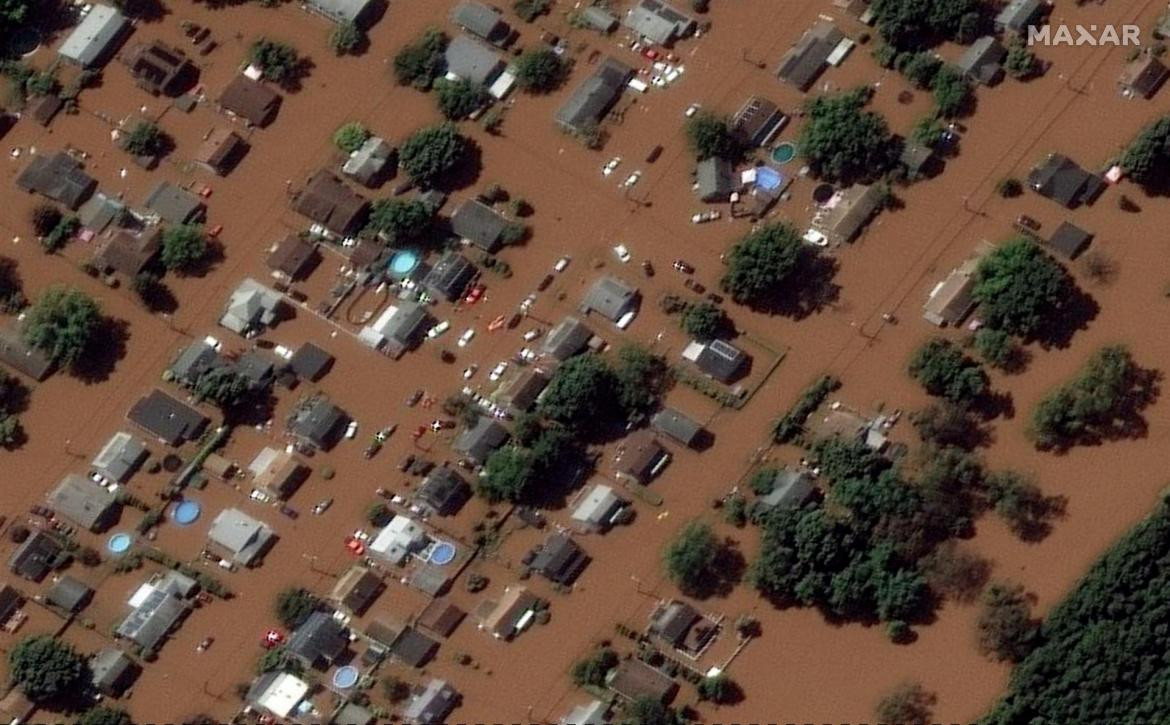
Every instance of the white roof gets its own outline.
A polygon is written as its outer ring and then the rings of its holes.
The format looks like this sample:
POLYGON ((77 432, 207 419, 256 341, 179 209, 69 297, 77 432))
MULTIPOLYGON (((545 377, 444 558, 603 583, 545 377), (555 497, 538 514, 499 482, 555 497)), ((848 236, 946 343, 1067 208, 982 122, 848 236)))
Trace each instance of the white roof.
POLYGON ((373 323, 363 328, 359 333, 359 338, 365 343, 373 347, 377 347, 383 343, 385 339, 387 330, 392 319, 399 309, 396 305, 389 305, 373 323))
POLYGON ((309 690, 310 686, 295 676, 286 672, 276 677, 265 691, 257 700, 257 704, 266 709, 279 718, 286 718, 305 697, 309 690))
POLYGON ((254 476, 258 476, 270 467, 277 458, 281 455, 281 451, 270 447, 265 447, 248 466, 248 471, 254 476))
POLYGON ((422 546, 426 540, 426 533, 419 524, 409 517, 402 515, 398 515, 393 518, 387 526, 382 529, 374 539, 370 542, 369 551, 397 562, 403 560, 409 551, 422 546))
POLYGON ((121 32, 126 22, 125 17, 115 8, 104 5, 95 5, 62 44, 59 50, 61 56, 83 65, 91 65, 101 57, 111 43, 121 32))
POLYGON ((500 74, 494 82, 489 86, 488 91, 489 95, 498 100, 505 98, 512 90, 516 82, 516 78, 513 72, 506 70, 500 74))
POLYGON ((596 523, 600 523, 600 517, 604 515, 616 505, 618 499, 609 485, 597 484, 590 491, 573 512, 571 517, 574 521, 596 523))
POLYGON ((692 339, 684 349, 681 354, 683 358, 691 362, 696 362, 703 351, 706 347, 703 343, 693 340, 692 339))
POLYGON ((139 586, 132 595, 128 601, 130 607, 136 609, 144 603, 157 588, 152 583, 146 582, 139 586))

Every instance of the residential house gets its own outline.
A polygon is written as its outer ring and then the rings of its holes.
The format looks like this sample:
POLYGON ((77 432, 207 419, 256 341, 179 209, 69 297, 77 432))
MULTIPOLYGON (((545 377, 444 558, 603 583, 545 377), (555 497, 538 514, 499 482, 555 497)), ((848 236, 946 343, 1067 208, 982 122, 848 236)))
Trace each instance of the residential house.
POLYGON ((157 226, 137 231, 126 229, 119 229, 101 241, 95 249, 89 264, 102 276, 119 280, 122 284, 131 284, 135 278, 152 264, 161 250, 162 228, 157 226))
POLYGON ((748 356, 742 350, 723 340, 714 340, 707 343, 695 341, 689 343, 682 353, 683 358, 693 363, 703 372, 718 381, 727 384, 739 377, 748 361, 748 356))
POLYGON ((1094 235, 1065 220, 1055 231, 1047 242, 1047 246, 1066 259, 1073 260, 1083 252, 1091 242, 1094 235))
POLYGON ((804 33, 798 42, 782 56, 777 74, 780 79, 802 91, 807 91, 813 84, 829 64, 830 57, 839 44, 847 39, 831 21, 820 20, 804 33))
POLYGON ((814 217, 813 227, 824 234, 830 244, 840 245, 853 241, 884 204, 887 196, 882 187, 876 184, 870 185, 862 185, 858 184, 836 192, 814 217))
POLYGON ((320 225, 329 232, 340 237, 347 237, 357 232, 364 225, 369 208, 369 204, 365 198, 350 189, 343 181, 330 171, 322 169, 314 173, 309 179, 305 187, 297 194, 293 203, 294 210, 320 225))
POLYGON ((232 129, 217 126, 208 131, 192 159, 195 163, 217 175, 225 176, 233 169, 248 150, 248 143, 232 129))
POLYGON ((452 230, 457 237, 489 253, 495 252, 500 246, 509 222, 492 208, 476 199, 467 199, 453 214, 450 221, 452 230))
POLYGON ((516 368, 505 378, 491 395, 492 402, 504 409, 517 414, 531 409, 535 404, 540 394, 550 382, 550 378, 542 369, 534 367, 516 368))
POLYGON ((214 368, 223 366, 227 364, 226 360, 220 356, 215 347, 205 340, 196 340, 186 347, 167 370, 171 380, 181 385, 188 387, 193 386, 203 374, 214 368))
POLYGON ((639 2, 629 9, 624 19, 624 25, 651 43, 664 47, 671 47, 676 40, 684 38, 694 33, 697 24, 695 20, 662 0, 639 0, 639 2))
POLYGON ((320 258, 315 245, 297 235, 289 234, 273 246, 265 262, 271 271, 272 277, 282 284, 289 285, 307 276, 307 272, 318 263, 320 258))
POLYGON ((161 181, 152 190, 144 201, 144 207, 160 220, 169 224, 178 225, 199 222, 204 218, 206 208, 202 201, 199 197, 180 187, 167 181, 161 181))
POLYGON ((762 147, 768 145, 787 123, 788 119, 773 102, 762 97, 753 95, 748 98, 743 105, 732 117, 730 124, 731 133, 742 147, 749 148, 762 147))
POLYGON ((57 52, 64 59, 86 68, 97 68, 105 64, 125 36, 129 25, 127 18, 116 8, 107 5, 95 4, 84 16, 81 21, 65 39, 57 52))
POLYGON ((405 627, 390 646, 390 653, 396 660, 410 667, 419 668, 423 667, 433 658, 439 647, 439 643, 412 627, 405 627))
POLYGON ((291 634, 286 646, 286 653, 301 663, 306 669, 315 668, 325 669, 341 656, 347 649, 349 642, 347 628, 329 612, 315 611, 291 634))
POLYGON ((361 616, 385 589, 385 585, 380 577, 370 568, 360 565, 354 565, 339 578, 327 598, 345 613, 355 616, 361 616))
POLYGON ((98 191, 93 194, 87 201, 80 206, 77 212, 77 218, 83 228, 92 232, 95 236, 100 234, 112 225, 122 220, 127 213, 125 204, 119 199, 98 191))
POLYGON ((275 322, 283 304, 281 295, 251 278, 245 278, 231 294, 224 313, 219 320, 220 325, 242 336, 248 337, 270 326, 275 322))
POLYGON ((697 163, 695 171, 695 191, 700 201, 707 203, 718 203, 727 202, 736 188, 737 178, 733 163, 725 159, 717 157, 709 157, 697 163))
POLYGON ((229 481, 234 478, 238 470, 238 465, 230 459, 215 453, 209 453, 203 460, 200 466, 200 470, 210 478, 225 481, 229 481))
POLYGON ((613 523, 618 513, 623 509, 625 504, 614 492, 613 488, 605 484, 597 483, 581 498, 571 515, 571 520, 574 527, 582 533, 601 533, 608 529, 613 523))
POLYGON ((309 470, 290 452, 284 449, 265 447, 248 466, 247 471, 253 475, 253 487, 279 500, 285 500, 291 497, 308 476, 309 470))
POLYGON ((1048 156, 1028 173, 1028 184, 1036 192, 1059 203, 1067 208, 1072 209, 1082 204, 1091 204, 1104 188, 1104 181, 1098 176, 1085 171, 1069 158, 1061 154, 1053 153, 1048 156))
POLYGON ((578 318, 571 316, 566 316, 549 331, 541 345, 541 349, 544 354, 562 362, 584 350, 593 336, 592 330, 578 318))
POLYGON ((310 11, 320 15, 336 23, 352 23, 360 27, 365 25, 375 4, 374 0, 307 0, 304 7, 310 11))
POLYGON ((575 133, 588 132, 591 128, 595 128, 616 104, 634 71, 631 67, 622 62, 607 56, 597 67, 592 74, 579 84, 572 94, 558 110, 555 117, 558 124, 566 130, 575 133))
POLYGON ((248 567, 255 565, 275 541, 274 531, 266 524, 257 520, 235 508, 229 508, 221 511, 214 520, 208 533, 206 548, 211 553, 238 565, 248 567))
POLYGON ((261 82, 240 74, 234 77, 232 81, 225 87, 218 100, 219 109, 233 117, 242 118, 248 125, 262 127, 268 125, 273 119, 281 104, 282 98, 280 94, 261 82))
POLYGON ((590 702, 576 706, 558 721, 558 725, 607 725, 610 721, 608 714, 609 708, 607 704, 597 699, 591 699, 590 702))
POLYGON ((424 530, 416 521, 405 515, 397 515, 371 540, 367 549, 370 554, 396 565, 402 565, 410 555, 422 550, 429 540, 424 530))
POLYGON ((120 483, 125 483, 139 468, 150 454, 143 442, 126 432, 118 431, 111 437, 91 462, 92 470, 110 480, 120 483))
POLYGON ((441 566, 427 562, 413 568, 406 583, 413 588, 433 598, 446 593, 451 583, 451 578, 455 572, 453 568, 441 566))
POLYGON ((254 390, 264 390, 270 387, 275 376, 276 366, 275 359, 270 355, 257 349, 253 349, 242 354, 235 360, 231 367, 236 376, 245 381, 254 390))
POLYGON ((181 49, 166 44, 158 40, 147 43, 138 44, 133 48, 126 61, 130 73, 136 80, 139 86, 153 95, 175 95, 181 90, 180 85, 193 69, 187 56, 181 49))
POLYGON ((549 535, 540 547, 535 550, 535 556, 529 565, 530 569, 555 583, 570 586, 589 563, 590 558, 578 544, 567 534, 558 532, 549 535))
POLYGON ((620 447, 615 460, 617 477, 644 485, 660 473, 670 461, 670 454, 662 446, 651 431, 641 430, 629 435, 620 447))
POLYGON ((63 150, 48 156, 35 154, 27 166, 16 179, 17 186, 25 191, 38 194, 63 205, 72 210, 77 210, 93 193, 97 186, 97 181, 83 170, 83 165, 63 150))
POLYGON ((650 425, 653 430, 671 438, 687 447, 693 447, 699 440, 703 432, 703 425, 673 408, 664 408, 652 417, 650 425))
POLYGON ((480 629, 489 633, 498 639, 509 640, 524 630, 532 620, 539 598, 527 590, 524 586, 515 585, 506 588, 498 601, 485 601, 480 613, 481 617, 480 629))
POLYGON ((89 531, 100 532, 117 522, 121 507, 114 493, 78 474, 72 473, 66 475, 46 497, 48 505, 60 516, 89 531))
MULTIPOLYGON (((65 102, 56 94, 48 94, 32 100, 31 105, 27 110, 28 116, 41 126, 47 128, 59 112, 64 108, 65 102)), ((0 118, 1 122, 6 122, 7 118, 0 118)))
POLYGON ((416 347, 433 321, 426 307, 417 303, 402 300, 398 305, 389 305, 376 320, 360 330, 358 337, 361 341, 370 347, 381 351, 388 356, 396 359, 416 347))
POLYGON ((37 382, 44 381, 55 368, 55 363, 43 351, 28 344, 22 337, 18 328, 8 326, 0 328, 0 362, 17 372, 37 382))
POLYGON ((316 395, 299 404, 291 416, 288 427, 291 435, 301 442, 325 450, 330 449, 336 442, 343 429, 350 419, 345 412, 322 395, 316 395))
POLYGON ((978 245, 973 255, 956 268, 933 288, 924 307, 924 319, 940 327, 945 325, 958 326, 975 307, 973 292, 975 284, 975 276, 980 259, 994 247, 985 241, 978 245))
POLYGON ((113 647, 106 647, 92 656, 89 661, 90 682, 95 690, 109 697, 118 698, 131 686, 141 670, 137 663, 121 650, 113 647))
POLYGON ((677 600, 660 603, 651 615, 649 630, 651 635, 668 646, 677 649, 693 656, 699 654, 712 640, 717 632, 715 624, 701 615, 687 603, 677 600))
POLYGON ((422 286, 429 294, 438 299, 453 301, 461 297, 468 285, 477 273, 476 267, 458 252, 452 250, 445 253, 435 265, 427 272, 422 281, 422 286))
POLYGON ((432 515, 443 516, 455 515, 470 496, 471 488, 459 473, 446 465, 434 469, 427 475, 413 496, 414 502, 424 510, 432 515))
POLYGON ((477 418, 475 424, 464 429, 456 438, 452 444, 452 450, 478 464, 483 464, 491 453, 502 446, 509 438, 508 430, 491 416, 482 415, 477 418))
POLYGON ((192 579, 172 569, 154 576, 138 588, 128 601, 132 611, 116 628, 114 637, 129 640, 146 652, 156 652, 167 637, 190 611, 189 599, 197 592, 198 584, 192 579))
POLYGON ((33 529, 28 538, 16 547, 9 560, 9 568, 15 574, 30 581, 39 582, 55 567, 64 549, 62 542, 56 536, 41 529, 33 529))
POLYGON ((332 717, 329 722, 333 725, 375 725, 375 715, 371 710, 352 701, 348 701, 343 704, 332 717))
POLYGON ((813 495, 816 490, 811 476, 805 472, 785 468, 777 470, 769 492, 756 498, 757 505, 769 510, 783 510, 799 508, 813 495))
POLYGON ((1170 70, 1158 57, 1151 53, 1143 53, 1137 58, 1127 63, 1118 80, 1118 86, 1122 93, 1128 96, 1135 96, 1148 99, 1152 97, 1162 85, 1170 74, 1170 70))
POLYGON ((451 19, 453 23, 473 35, 494 45, 505 46, 513 32, 503 18, 503 14, 496 8, 485 3, 474 0, 466 0, 456 5, 451 14, 451 19))
POLYGON ((371 136, 365 140, 359 148, 350 153, 349 157, 342 166, 342 173, 368 187, 377 186, 381 181, 395 151, 395 147, 380 136, 371 136))
POLYGON ((312 343, 304 343, 297 350, 289 362, 289 367, 296 376, 302 379, 315 382, 325 375, 333 365, 334 358, 331 354, 312 343))
POLYGON ((460 703, 460 694, 449 684, 445 680, 431 679, 423 689, 414 693, 402 713, 402 721, 408 724, 427 724, 444 722, 448 714, 460 703))
POLYGON ((1002 65, 1007 55, 1007 50, 995 36, 984 36, 971 44, 962 54, 956 65, 961 74, 970 80, 986 85, 993 85, 1001 80, 1004 73, 1002 65))
POLYGON ((580 306, 581 312, 585 314, 595 312, 615 323, 619 320, 628 312, 636 308, 638 301, 638 290, 612 275, 606 275, 596 280, 585 296, 580 306))
POLYGON ((466 616, 466 612, 443 597, 431 601, 419 615, 415 621, 416 625, 442 637, 449 637, 466 616))
POLYGON ((668 704, 678 691, 677 683, 668 675, 636 658, 630 658, 623 661, 606 675, 606 683, 609 689, 627 701, 634 701, 642 699, 649 699, 668 704))
POLYGON ((0 585, 0 624, 4 624, 17 613, 24 602, 24 598, 21 592, 11 585, 5 583, 0 585))
POLYGON ((1040 21, 1047 8, 1047 3, 1043 0, 1011 0, 1000 10, 995 19, 994 24, 997 32, 1008 32, 1026 36, 1029 27, 1040 21))
POLYGON ((505 67, 504 61, 498 52, 469 37, 460 35, 451 39, 444 51, 445 66, 447 74, 486 88, 498 77, 505 67))
POLYGON ((82 610, 92 600, 93 590, 89 585, 67 574, 59 577, 45 595, 46 601, 66 614, 74 614, 82 610))
POLYGON ((899 163, 905 171, 907 180, 913 181, 932 173, 932 167, 939 165, 934 149, 927 145, 914 141, 907 141, 903 143, 901 152, 899 156, 899 163))
POLYGON ((590 5, 579 10, 579 18, 586 26, 603 34, 608 34, 616 30, 619 24, 618 18, 602 6, 594 5, 590 5))
POLYGON ((294 715, 297 707, 310 695, 310 685, 289 672, 273 671, 261 675, 253 682, 244 699, 251 706, 270 716, 284 721, 294 715))

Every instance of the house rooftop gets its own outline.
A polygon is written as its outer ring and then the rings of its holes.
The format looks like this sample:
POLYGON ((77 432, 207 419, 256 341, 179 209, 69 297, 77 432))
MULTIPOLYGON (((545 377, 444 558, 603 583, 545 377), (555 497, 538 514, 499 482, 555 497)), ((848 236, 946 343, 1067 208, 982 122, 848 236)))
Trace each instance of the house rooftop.
POLYGON ((777 471, 774 478, 771 491, 757 499, 759 504, 771 509, 789 509, 798 507, 808 500, 815 490, 812 479, 807 473, 784 468, 777 471))
POLYGON ((160 390, 156 389, 136 402, 127 415, 128 420, 168 445, 177 446, 200 436, 210 420, 196 410, 160 390))
POLYGON ((615 323, 636 305, 638 290, 614 276, 607 275, 597 279, 589 289, 584 298, 581 305, 581 310, 586 313, 595 312, 615 323))
POLYGON ((119 229, 107 237, 97 246, 89 263, 102 274, 119 276, 123 281, 130 282, 154 260, 161 248, 161 227, 153 227, 135 232, 127 229, 119 229))
POLYGON ((322 169, 314 173, 309 179, 304 189, 299 192, 293 204, 294 210, 335 234, 344 237, 357 232, 364 223, 369 207, 368 201, 364 197, 350 189, 343 181, 330 171, 322 169))
POLYGON ((440 723, 453 710, 460 700, 460 694, 444 680, 436 679, 431 679, 425 687, 415 693, 403 711, 402 716, 406 722, 429 723, 440 723))
POLYGON ((956 64, 962 74, 985 85, 995 84, 1002 76, 1003 72, 1002 64, 1007 55, 1007 50, 995 36, 985 36, 978 39, 965 50, 956 64))
POLYGON ((439 646, 437 642, 412 627, 406 627, 400 633, 390 648, 391 653, 397 660, 411 667, 420 668, 432 659, 439 646))
POLYGON ((352 152, 342 167, 342 173, 367 186, 373 186, 380 178, 394 153, 395 149, 391 144, 381 137, 377 136, 371 136, 356 150, 352 152))
POLYGON ((503 45, 511 34, 511 29, 503 19, 502 13, 497 9, 487 4, 471 0, 467 0, 456 5, 451 14, 452 22, 470 33, 496 45, 503 45))
POLYGON ((476 267, 457 251, 452 250, 445 253, 440 259, 427 273, 422 281, 422 285, 429 293, 438 298, 452 301, 461 296, 477 272, 476 267))
POLYGON ((564 361, 582 351, 594 335, 587 325, 578 318, 571 316, 566 316, 551 329, 542 343, 542 352, 560 361, 564 361))
POLYGON ((455 235, 490 253, 496 251, 500 245, 503 234, 510 223, 492 208, 476 199, 467 199, 454 213, 451 218, 451 227, 455 235))
POLYGON ((323 396, 316 396, 298 406, 294 412, 289 424, 289 430, 296 436, 322 449, 329 449, 335 442, 340 430, 349 419, 348 414, 323 396))
POLYGON ((737 178, 733 163, 723 158, 711 157, 698 162, 695 169, 696 179, 696 192, 700 200, 707 203, 726 202, 736 188, 737 178))
POLYGON ((460 474, 450 467, 442 466, 434 469, 428 474, 414 494, 413 498, 417 504, 427 509, 435 515, 454 515, 472 493, 470 487, 460 474))
POLYGON ((264 84, 239 74, 224 89, 219 98, 219 104, 222 109, 245 120, 251 125, 263 127, 270 122, 280 106, 282 100, 280 94, 264 84))
POLYGON ((340 23, 350 23, 361 24, 374 0, 308 0, 307 4, 310 9, 328 18, 340 23))
POLYGON ((327 373, 334 361, 334 357, 328 352, 312 343, 307 342, 301 345, 294 354, 289 364, 294 373, 299 377, 311 381, 317 381, 327 373))
POLYGON ((63 550, 63 543, 54 535, 39 529, 34 529, 31 535, 15 549, 9 560, 9 567, 12 572, 23 578, 34 581, 39 581, 46 576, 56 563, 57 557, 63 550))
POLYGON ((628 10, 624 20, 624 25, 653 43, 665 47, 670 47, 676 40, 687 36, 694 32, 696 25, 695 20, 662 0, 641 0, 628 10))
POLYGON ((695 444, 703 430, 702 425, 679 411, 672 408, 664 408, 651 418, 651 428, 689 447, 695 444))
POLYGON ((141 87, 153 94, 171 94, 175 89, 175 84, 191 67, 187 55, 180 49, 156 40, 149 43, 138 44, 132 50, 127 61, 130 72, 141 87))
POLYGON ((295 630, 289 638, 286 648, 288 654, 299 659, 309 667, 331 663, 339 657, 348 647, 349 640, 346 628, 328 612, 315 611, 295 630))
POLYGON ((1099 176, 1086 172, 1077 164, 1066 156, 1053 152, 1028 173, 1028 185, 1039 194, 1053 200, 1070 209, 1093 201, 1104 188, 1104 182, 1099 176))
POLYGON ((467 457, 480 464, 484 463, 491 452, 501 447, 508 440, 509 436, 508 430, 492 417, 484 415, 478 417, 474 425, 465 429, 460 433, 452 444, 452 449, 458 453, 467 457))
POLYGON ((458 35, 450 40, 444 52, 444 56, 447 73, 480 86, 488 86, 504 67, 503 59, 497 51, 468 36, 458 35))
POLYGON ((590 559, 581 547, 567 534, 558 532, 550 535, 538 549, 529 567, 534 571, 539 573, 552 582, 568 586, 574 582, 588 563, 590 559))
POLYGON ((424 628, 442 637, 449 637, 466 616, 466 612, 446 599, 440 598, 431 601, 419 615, 415 622, 417 626, 424 628))
POLYGON ((802 91, 807 91, 828 65, 828 60, 837 46, 846 38, 831 21, 820 20, 804 33, 800 39, 781 59, 777 74, 780 79, 802 91))
POLYGON ((571 515, 572 521, 585 531, 596 531, 606 527, 617 510, 621 508, 622 502, 614 492, 613 488, 605 484, 598 483, 594 485, 575 507, 571 515))
POLYGON ((229 508, 221 511, 214 520, 207 536, 209 542, 221 548, 234 563, 244 566, 250 566, 263 554, 274 537, 274 533, 268 525, 257 520, 237 509, 229 508))
POLYGON ((1071 260, 1078 256, 1088 247, 1094 235, 1065 220, 1055 231, 1047 242, 1048 246, 1062 256, 1071 260))
POLYGON ((16 180, 17 186, 26 191, 35 193, 62 204, 70 209, 75 210, 92 195, 97 186, 97 181, 83 170, 83 165, 63 150, 50 155, 35 154, 16 180))
POLYGON ((42 351, 29 345, 25 342, 18 329, 10 326, 0 327, 0 362, 19 373, 37 382, 45 380, 53 370, 55 366, 52 360, 42 351))
POLYGON ((669 454, 662 446, 652 432, 645 430, 639 430, 627 437, 615 461, 619 472, 634 479, 639 483, 646 484, 659 473, 669 460, 669 454))
POLYGON ((272 325, 276 320, 277 314, 283 303, 279 293, 251 278, 245 278, 230 295, 226 309, 219 321, 220 325, 240 335, 245 335, 254 330, 272 325))
POLYGON ((732 117, 730 125, 731 131, 744 147, 765 147, 781 130, 788 119, 773 102, 765 98, 753 95, 748 98, 743 105, 732 117))
POLYGON ((50 603, 69 613, 76 613, 87 605, 93 594, 93 590, 89 585, 67 574, 61 576, 46 593, 46 600, 50 603))
POLYGON ((58 51, 61 57, 87 67, 100 66, 108 57, 116 42, 122 38, 128 24, 126 17, 117 9, 108 5, 95 4, 63 42, 58 51))
POLYGON ((366 611, 382 592, 386 588, 381 578, 368 567, 356 565, 345 572, 337 581, 331 592, 330 599, 346 611, 358 615, 366 611))
POLYGON ((646 698, 665 703, 670 701, 678 689, 677 683, 668 675, 636 658, 622 660, 617 668, 611 670, 607 678, 607 686, 618 695, 628 700, 635 700, 646 698))
POLYGON ((611 57, 606 57, 591 75, 581 82, 556 113, 556 121, 563 127, 576 132, 580 132, 601 122, 620 97, 633 71, 631 67, 611 57))
POLYGON ((145 444, 127 432, 119 431, 110 438, 91 462, 91 466, 95 471, 112 480, 122 483, 126 482, 138 469, 149 454, 145 444))
POLYGON ((291 282, 302 278, 306 271, 317 258, 316 246, 298 236, 290 234, 286 236, 277 243, 267 258, 266 263, 269 269, 291 282))
POLYGON ((152 190, 144 201, 144 206, 163 221, 175 225, 191 223, 202 219, 206 209, 202 201, 199 197, 180 187, 167 181, 161 181, 152 190))
POLYGON ((222 127, 217 127, 210 130, 197 150, 193 158, 195 162, 201 164, 219 174, 224 175, 234 166, 236 161, 242 156, 248 145, 241 136, 233 130, 222 127))

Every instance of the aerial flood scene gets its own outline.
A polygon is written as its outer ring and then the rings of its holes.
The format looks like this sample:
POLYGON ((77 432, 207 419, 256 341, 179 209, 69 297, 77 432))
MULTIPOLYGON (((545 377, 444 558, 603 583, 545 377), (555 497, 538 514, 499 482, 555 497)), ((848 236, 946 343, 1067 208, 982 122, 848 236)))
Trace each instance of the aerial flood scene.
POLYGON ((562 723, 993 723, 1170 723, 1167 592, 1170 587, 1170 404, 1161 393, 1170 359, 1170 6, 1152 0, 0 0, 0 562, 0 718, 11 723, 562 723))

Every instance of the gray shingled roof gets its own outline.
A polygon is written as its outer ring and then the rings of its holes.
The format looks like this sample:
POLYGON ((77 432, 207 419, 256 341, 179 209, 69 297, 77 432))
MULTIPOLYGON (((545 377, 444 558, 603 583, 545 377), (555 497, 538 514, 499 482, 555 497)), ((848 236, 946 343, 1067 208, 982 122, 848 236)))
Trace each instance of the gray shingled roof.
POLYGON ((116 500, 116 496, 105 488, 74 472, 66 475, 48 495, 46 499, 49 506, 59 515, 88 530, 97 531, 109 526, 117 516, 120 507, 116 500))
POLYGON ((636 302, 637 290, 618 278, 608 275, 600 278, 591 286, 582 303, 581 307, 584 312, 595 312, 615 323, 627 312, 634 307, 636 302))
POLYGON ((91 463, 93 469, 104 476, 121 483, 129 479, 142 463, 149 453, 146 446, 139 440, 127 432, 119 431, 111 437, 91 463))
POLYGON ((556 113, 556 121, 562 126, 573 131, 580 131, 589 125, 599 123, 620 97, 633 71, 629 66, 613 58, 607 57, 588 78, 581 83, 556 113))
POLYGON ((480 416, 476 421, 475 425, 462 431, 452 444, 452 449, 478 463, 483 463, 491 452, 502 446, 509 439, 509 434, 506 428, 493 418, 489 416, 480 416))
POLYGON ((489 84, 503 67, 503 60, 498 52, 469 37, 460 35, 452 38, 444 52, 447 72, 467 81, 484 86, 489 84))
POLYGON ((75 210, 92 195, 97 186, 97 181, 83 170, 83 165, 62 150, 50 156, 35 155, 16 180, 18 187, 26 191, 37 193, 75 210))

